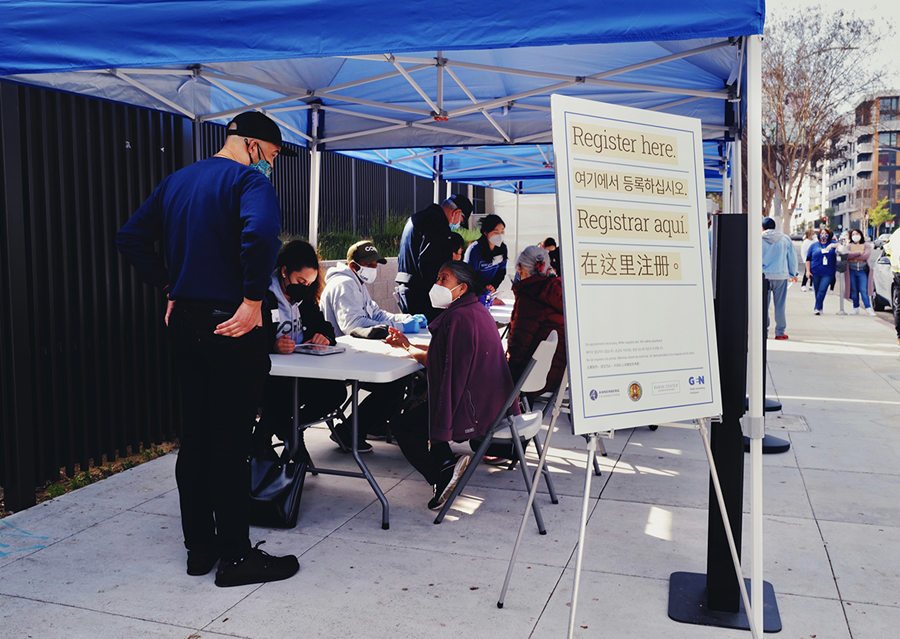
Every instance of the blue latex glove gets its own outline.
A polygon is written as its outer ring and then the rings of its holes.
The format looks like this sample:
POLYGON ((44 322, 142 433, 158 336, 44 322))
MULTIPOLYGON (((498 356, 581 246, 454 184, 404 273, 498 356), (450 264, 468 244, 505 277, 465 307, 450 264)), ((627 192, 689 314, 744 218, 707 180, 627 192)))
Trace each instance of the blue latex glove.
POLYGON ((424 315, 420 314, 416 314, 411 317, 417 320, 421 329, 427 328, 428 323, 427 319, 424 315))
POLYGON ((407 321, 402 324, 402 329, 403 333, 411 334, 412 333, 419 333, 419 323, 417 319, 413 317, 407 321))

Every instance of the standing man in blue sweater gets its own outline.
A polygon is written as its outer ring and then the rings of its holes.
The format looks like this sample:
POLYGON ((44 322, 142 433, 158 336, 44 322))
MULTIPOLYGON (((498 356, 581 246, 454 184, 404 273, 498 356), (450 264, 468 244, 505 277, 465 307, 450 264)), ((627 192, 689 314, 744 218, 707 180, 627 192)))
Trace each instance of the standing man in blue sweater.
POLYGON ((165 320, 178 373, 183 407, 183 428, 176 468, 188 575, 207 575, 217 563, 216 586, 232 586, 288 579, 300 569, 296 556, 274 557, 250 545, 247 455, 262 388, 270 366, 260 309, 279 250, 280 206, 269 178, 275 157, 296 153, 282 146, 282 135, 276 123, 260 112, 244 112, 235 117, 227 127, 225 146, 211 158, 192 164, 165 178, 117 234, 117 247, 146 283, 156 286, 168 299, 165 320), (161 242, 162 255, 154 248, 157 241, 161 242))
POLYGON ((796 254, 791 239, 776 228, 776 222, 770 217, 765 217, 762 224, 763 234, 763 273, 768 282, 768 290, 766 308, 766 332, 769 325, 769 301, 774 298, 776 333, 775 340, 785 340, 789 337, 785 334, 786 324, 786 317, 785 310, 788 281, 796 282, 798 274, 798 264, 796 254))

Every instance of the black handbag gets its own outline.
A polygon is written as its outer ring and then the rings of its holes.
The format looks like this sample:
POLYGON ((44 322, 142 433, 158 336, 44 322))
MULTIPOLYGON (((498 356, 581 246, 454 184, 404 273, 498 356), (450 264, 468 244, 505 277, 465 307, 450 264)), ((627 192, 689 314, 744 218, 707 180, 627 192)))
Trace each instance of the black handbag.
POLYGON ((281 458, 273 460, 253 456, 249 457, 250 474, 250 525, 278 528, 292 528, 296 525, 307 465, 306 461, 296 462, 281 458))

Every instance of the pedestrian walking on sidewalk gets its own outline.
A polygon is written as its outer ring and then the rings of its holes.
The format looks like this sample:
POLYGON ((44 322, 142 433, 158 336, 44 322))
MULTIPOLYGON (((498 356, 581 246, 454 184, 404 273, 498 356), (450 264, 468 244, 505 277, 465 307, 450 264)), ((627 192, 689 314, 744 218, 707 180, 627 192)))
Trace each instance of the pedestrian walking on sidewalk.
MULTIPOLYGON (((804 238, 801 244, 800 251, 800 259, 805 263, 807 260, 808 251, 810 246, 816 242, 815 230, 809 229, 804 232, 804 238)), ((812 291, 811 279, 806 268, 804 268, 803 277, 801 284, 801 291, 806 292, 808 288, 812 291)))
POLYGON ((786 318, 785 309, 788 281, 796 282, 798 274, 797 258, 793 244, 789 237, 776 228, 776 222, 770 217, 765 217, 762 224, 763 232, 763 273, 768 283, 768 290, 766 304, 766 331, 768 335, 770 300, 774 299, 775 329, 775 340, 789 339, 785 333, 786 327, 786 318))
POLYGON ((808 250, 806 266, 807 274, 811 276, 815 295, 814 314, 818 315, 822 314, 824 298, 836 272, 836 254, 835 249, 837 244, 834 240, 832 230, 825 228, 821 228, 818 235, 818 242, 811 245, 808 250))

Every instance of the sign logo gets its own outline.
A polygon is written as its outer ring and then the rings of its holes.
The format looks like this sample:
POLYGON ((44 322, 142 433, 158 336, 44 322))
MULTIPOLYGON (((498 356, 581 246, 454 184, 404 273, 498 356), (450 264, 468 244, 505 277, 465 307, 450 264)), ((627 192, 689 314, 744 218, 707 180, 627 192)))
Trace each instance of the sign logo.
POLYGON ((598 396, 598 394, 596 390, 591 390, 589 394, 590 399, 592 400, 596 400, 598 396))
POLYGON ((690 386, 701 386, 705 385, 705 376, 699 376, 695 377, 691 376, 688 380, 690 386))
POLYGON ((628 392, 630 399, 635 402, 639 401, 642 397, 643 392, 642 387, 639 382, 635 381, 629 385, 628 392))

